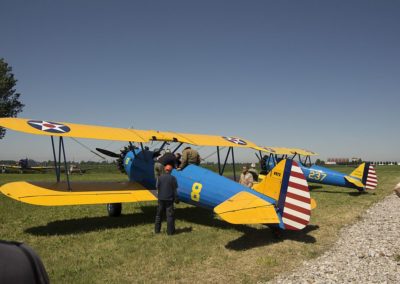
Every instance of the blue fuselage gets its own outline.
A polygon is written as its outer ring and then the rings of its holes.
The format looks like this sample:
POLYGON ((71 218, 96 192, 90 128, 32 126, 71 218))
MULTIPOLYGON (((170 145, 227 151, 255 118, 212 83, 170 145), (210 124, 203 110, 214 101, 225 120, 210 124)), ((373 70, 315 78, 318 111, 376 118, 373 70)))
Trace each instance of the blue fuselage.
MULTIPOLYGON (((361 191, 364 189, 360 188, 349 182, 345 178, 346 174, 323 167, 315 165, 310 166, 312 167, 307 167, 299 161, 297 161, 303 172, 308 182, 318 183, 343 187, 354 188, 361 191)), ((268 170, 271 170, 275 165, 277 163, 275 159, 268 159, 267 166, 268 170)), ((356 180, 358 178, 352 177, 356 180)))
MULTIPOLYGON (((244 191, 251 193, 263 199, 272 204, 276 204, 275 200, 268 197, 238 183, 225 177, 219 175, 207 169, 194 165, 190 165, 180 171, 173 169, 172 175, 176 177, 178 184, 178 194, 179 200, 192 205, 199 206, 204 208, 211 209, 238 193, 244 191)), ((134 156, 132 151, 128 152, 124 159, 124 165, 130 181, 138 182, 150 189, 155 189, 154 164, 152 151, 142 151, 136 148, 134 156)))
POLYGON ((353 188, 360 189, 345 179, 346 174, 323 167, 313 165, 310 167, 306 167, 300 163, 299 163, 303 172, 306 177, 307 181, 311 182, 324 184, 345 187, 353 188))

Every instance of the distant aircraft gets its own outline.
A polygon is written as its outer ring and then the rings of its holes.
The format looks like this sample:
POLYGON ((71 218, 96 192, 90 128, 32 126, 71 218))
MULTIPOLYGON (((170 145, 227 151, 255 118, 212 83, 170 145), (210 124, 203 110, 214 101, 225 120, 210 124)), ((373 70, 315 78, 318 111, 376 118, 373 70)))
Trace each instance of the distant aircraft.
POLYGON ((378 180, 376 172, 372 164, 370 163, 363 163, 348 175, 328 168, 311 164, 311 156, 317 155, 317 153, 303 149, 276 147, 262 147, 270 153, 264 160, 262 164, 267 172, 271 169, 283 158, 298 159, 298 163, 307 179, 307 181, 311 182, 331 185, 343 187, 354 188, 360 191, 375 189, 378 184, 378 180))
POLYGON ((83 169, 77 165, 73 164, 71 164, 69 168, 69 174, 77 174, 81 175, 87 172, 90 169, 83 169))
POLYGON ((118 159, 129 178, 127 183, 106 182, 82 183, 70 182, 68 173, 66 173, 67 182, 60 182, 60 171, 56 170, 57 183, 34 183, 22 181, 7 183, 0 188, 1 192, 7 196, 26 203, 49 206, 88 204, 106 204, 110 216, 120 215, 123 202, 157 201, 155 189, 154 164, 153 158, 154 152, 145 148, 143 143, 154 141, 163 141, 160 151, 167 143, 178 143, 173 152, 177 151, 184 143, 200 146, 217 146, 219 174, 199 166, 190 165, 179 171, 174 169, 172 173, 178 180, 178 197, 183 202, 214 211, 221 219, 234 224, 267 224, 281 229, 300 230, 306 227, 310 220, 311 211, 316 205, 309 192, 307 182, 298 164, 291 160, 283 160, 259 183, 252 188, 248 188, 222 175, 227 161, 230 155, 235 166, 233 149, 237 147, 260 150, 254 143, 237 137, 208 135, 116 128, 13 118, 0 118, 0 126, 14 130, 34 134, 51 136, 55 164, 61 165, 61 160, 57 160, 54 137, 58 135, 60 140, 58 152, 66 164, 63 137, 74 137, 124 141, 131 144, 119 154, 104 150, 100 151, 118 159), (219 147, 229 147, 223 166, 220 160, 219 147), (131 142, 138 142, 141 147, 135 147, 131 142))
POLYGON ((44 171, 52 170, 55 168, 53 167, 36 166, 32 166, 29 164, 29 160, 26 158, 24 159, 20 159, 18 163, 15 165, 11 165, 1 164, 0 167, 1 168, 3 173, 7 172, 8 171, 17 171, 21 173, 37 171, 43 172, 44 171))

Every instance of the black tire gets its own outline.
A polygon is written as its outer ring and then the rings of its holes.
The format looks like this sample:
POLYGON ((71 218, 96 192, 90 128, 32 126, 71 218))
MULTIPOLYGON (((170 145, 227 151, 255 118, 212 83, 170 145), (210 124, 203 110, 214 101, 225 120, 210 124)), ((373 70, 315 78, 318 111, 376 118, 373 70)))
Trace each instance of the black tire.
POLYGON ((110 203, 112 204, 107 204, 107 208, 108 214, 110 217, 117 217, 121 215, 122 209, 122 204, 120 203, 110 203))

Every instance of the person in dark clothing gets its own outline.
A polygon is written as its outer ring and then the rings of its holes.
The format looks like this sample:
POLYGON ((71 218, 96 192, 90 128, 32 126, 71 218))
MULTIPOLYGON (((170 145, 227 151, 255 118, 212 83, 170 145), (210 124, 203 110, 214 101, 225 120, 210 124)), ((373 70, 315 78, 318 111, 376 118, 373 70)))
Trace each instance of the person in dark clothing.
POLYGON ((172 236, 175 232, 174 203, 179 203, 177 192, 178 185, 175 177, 170 174, 173 168, 171 165, 166 165, 164 168, 165 173, 160 176, 157 180, 156 184, 156 188, 158 193, 158 204, 156 217, 155 222, 155 234, 160 233, 162 219, 165 213, 166 214, 167 222, 167 234, 172 236))
POLYGON ((42 261, 37 253, 29 246, 23 243, 12 241, 6 241, 0 240, 0 282, 5 284, 9 283, 44 284, 50 283, 48 275, 42 261))
POLYGON ((159 158, 158 161, 165 166, 167 165, 171 165, 174 169, 176 167, 177 161, 176 157, 173 153, 169 152, 167 152, 159 158))

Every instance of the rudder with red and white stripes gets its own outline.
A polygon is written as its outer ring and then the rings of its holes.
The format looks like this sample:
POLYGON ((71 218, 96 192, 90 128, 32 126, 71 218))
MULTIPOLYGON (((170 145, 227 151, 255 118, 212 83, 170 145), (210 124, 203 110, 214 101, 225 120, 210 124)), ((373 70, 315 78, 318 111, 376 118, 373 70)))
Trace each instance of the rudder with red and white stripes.
POLYGON ((307 181, 299 165, 294 161, 287 160, 284 174, 287 175, 282 178, 282 186, 278 205, 281 215, 284 228, 290 230, 300 230, 306 227, 310 221, 311 211, 311 199, 307 181))
POLYGON ((376 188, 378 184, 378 180, 377 176, 376 171, 372 164, 368 164, 366 171, 365 187, 367 190, 371 190, 376 188))

